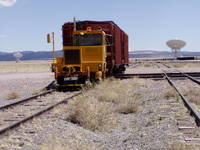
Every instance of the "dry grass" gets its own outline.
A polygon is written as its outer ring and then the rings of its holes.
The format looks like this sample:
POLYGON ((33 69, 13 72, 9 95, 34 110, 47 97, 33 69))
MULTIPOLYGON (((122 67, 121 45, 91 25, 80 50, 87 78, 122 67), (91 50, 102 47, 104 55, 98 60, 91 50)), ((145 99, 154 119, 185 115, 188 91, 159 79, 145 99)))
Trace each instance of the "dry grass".
POLYGON ((36 95, 41 93, 43 91, 41 90, 34 90, 33 92, 32 90, 32 95, 36 95))
POLYGON ((94 97, 80 96, 69 103, 68 108, 69 109, 71 110, 69 115, 68 120, 72 122, 80 125, 89 130, 94 131, 98 130, 99 131, 106 131, 112 129, 116 124, 116 120, 114 116, 113 118, 113 113, 109 106, 104 103, 98 102, 94 97))
POLYGON ((199 64, 191 63, 187 63, 187 65, 186 63, 184 67, 187 68, 199 68, 200 66, 199 64))
POLYGON ((19 94, 15 92, 10 92, 12 93, 9 93, 6 97, 7 100, 11 100, 15 99, 20 98, 20 95, 19 94))
POLYGON ((176 68, 181 68, 185 66, 185 64, 175 63, 170 65, 173 67, 176 68))
POLYGON ((148 67, 152 66, 151 63, 146 62, 142 65, 144 65, 144 67, 148 67))
POLYGON ((120 113, 125 114, 135 113, 139 110, 139 106, 133 102, 135 101, 131 99, 128 99, 126 100, 122 103, 120 104, 118 109, 116 110, 120 113))
POLYGON ((170 143, 170 147, 169 150, 200 150, 200 147, 199 146, 191 145, 186 143, 180 142, 175 142, 171 144, 170 143))
POLYGON ((41 150, 71 150, 69 149, 68 149, 64 146, 61 144, 56 144, 54 143, 50 145, 42 145, 40 149, 41 150))
POLYGON ((196 88, 188 89, 190 88, 183 88, 185 94, 188 98, 189 101, 197 105, 200 105, 200 93, 198 89, 196 88))
MULTIPOLYGON (((130 96, 129 93, 132 90, 130 89, 136 88, 142 85, 141 82, 141 80, 137 78, 135 78, 131 80, 127 80, 127 82, 122 82, 119 80, 107 80, 98 85, 97 86, 92 93, 99 101, 104 102, 111 102, 117 104, 121 103, 122 102, 130 96)), ((136 93, 132 93, 133 95, 136 93)))
POLYGON ((164 97, 168 99, 177 97, 178 96, 176 92, 173 88, 169 87, 167 87, 166 89, 165 87, 164 93, 164 97))
POLYGON ((118 122, 117 121, 116 116, 120 113, 127 114, 131 113, 135 113, 139 110, 139 106, 136 102, 139 98, 139 94, 137 93, 132 92, 132 88, 135 86, 140 86, 140 80, 136 79, 124 81, 123 82, 119 80, 115 80, 111 79, 113 80, 106 80, 92 89, 86 92, 81 96, 75 99, 69 103, 66 109, 67 110, 68 110, 69 115, 66 119, 70 121, 92 131, 110 131, 116 127, 118 122))
POLYGON ((198 95, 189 95, 188 98, 190 101, 191 102, 197 105, 200 105, 200 93, 196 94, 198 95))
POLYGON ((52 112, 55 116, 58 116, 62 114, 64 109, 66 108, 64 104, 63 104, 59 105, 59 106, 54 108, 52 112))
POLYGON ((121 91, 117 90, 119 87, 119 85, 114 85, 112 81, 110 80, 105 80, 105 81, 98 85, 97 86, 95 89, 95 91, 92 91, 92 95, 96 95, 97 99, 102 102, 111 102, 116 103, 118 102, 120 93, 117 93, 121 91))
POLYGON ((199 64, 191 63, 174 63, 170 64, 172 67, 177 68, 199 68, 200 67, 199 64))
POLYGON ((94 92, 98 100, 102 102, 111 102, 115 104, 117 104, 117 112, 125 114, 133 113, 137 112, 139 107, 135 102, 138 98, 139 100, 139 93, 131 93, 131 96, 129 93, 132 87, 133 88, 142 85, 139 83, 139 79, 134 78, 132 81, 133 82, 124 82, 116 81, 112 82, 108 81, 105 82, 100 85, 99 84, 97 88, 98 93, 94 92))
POLYGON ((5 73, 22 72, 48 72, 50 71, 50 67, 51 61, 45 60, 47 61, 43 60, 42 61, 40 60, 36 60, 34 61, 21 61, 18 63, 17 63, 14 61, 6 61, 0 62, 0 73, 5 73))

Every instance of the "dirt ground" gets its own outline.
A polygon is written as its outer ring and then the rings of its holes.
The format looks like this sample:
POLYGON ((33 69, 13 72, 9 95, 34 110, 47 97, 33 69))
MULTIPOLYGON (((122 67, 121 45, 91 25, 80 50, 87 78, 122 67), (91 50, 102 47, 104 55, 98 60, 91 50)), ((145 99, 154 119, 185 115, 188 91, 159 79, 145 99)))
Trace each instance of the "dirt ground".
POLYGON ((54 80, 54 75, 50 71, 50 61, 22 61, 18 63, 8 61, 10 62, 0 62, 0 103, 2 103, 2 100, 6 99, 9 94, 15 92, 13 93, 17 93, 20 97, 25 97, 30 95, 34 93, 34 92, 43 88, 49 83, 54 80))
POLYGON ((37 91, 43 88, 49 84, 50 82, 54 80, 54 76, 53 74, 49 72, 38 73, 34 72, 36 73, 18 73, 4 74, 0 74, 0 103, 7 98, 10 93, 17 93, 19 96, 19 98, 29 96, 33 94, 37 91))
POLYGON ((35 60, 33 61, 21 61, 17 63, 14 61, 0 61, 0 74, 5 73, 11 73, 28 72, 48 72, 50 71, 51 61, 49 60, 35 60))
MULTIPOLYGON (((137 63, 139 62, 137 61, 136 60, 132 58, 132 59, 128 60, 130 61, 130 65, 126 72, 127 73, 161 73, 163 68, 164 69, 166 69, 166 67, 162 68, 162 69, 157 67, 156 68, 155 61, 149 61, 137 63)), ((169 62, 165 64, 167 64, 171 66, 173 70, 175 68, 181 70, 179 71, 188 72, 200 72, 200 61, 196 61, 198 60, 191 62, 192 61, 187 62, 179 61, 171 63, 172 62, 166 61, 169 62)), ((164 64, 165 62, 166 62, 165 60, 164 64)))

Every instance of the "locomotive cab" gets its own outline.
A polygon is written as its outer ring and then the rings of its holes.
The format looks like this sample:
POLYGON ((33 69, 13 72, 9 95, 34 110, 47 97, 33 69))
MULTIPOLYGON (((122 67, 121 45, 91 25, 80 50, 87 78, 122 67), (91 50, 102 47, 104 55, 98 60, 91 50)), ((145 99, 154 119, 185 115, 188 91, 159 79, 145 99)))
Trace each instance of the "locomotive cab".
POLYGON ((106 77, 106 45, 107 47, 106 38, 106 34, 101 30, 76 30, 78 31, 73 31, 73 45, 69 46, 64 46, 63 49, 63 57, 59 58, 56 59, 56 67, 55 71, 57 82, 59 85, 72 86, 79 86, 86 83, 86 81, 88 81, 92 82, 100 80, 106 77))

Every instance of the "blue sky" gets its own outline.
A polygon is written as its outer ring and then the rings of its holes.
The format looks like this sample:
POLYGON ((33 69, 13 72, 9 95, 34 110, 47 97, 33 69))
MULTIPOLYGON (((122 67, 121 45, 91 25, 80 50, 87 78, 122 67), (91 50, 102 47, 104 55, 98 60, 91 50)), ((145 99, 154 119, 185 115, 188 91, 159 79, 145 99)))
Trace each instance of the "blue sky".
POLYGON ((53 31, 55 32, 56 44, 57 49, 62 49, 61 28, 64 22, 72 21, 74 16, 79 20, 112 20, 118 24, 129 36, 129 46, 130 51, 137 50, 170 50, 165 43, 168 40, 176 38, 184 40, 187 42, 187 46, 182 50, 193 51, 200 51, 200 0, 97 0, 21 0, 0 0, 0 51, 5 51, 12 52, 10 51, 32 50, 36 51, 41 50, 50 50, 52 46, 46 43, 46 34, 53 31))

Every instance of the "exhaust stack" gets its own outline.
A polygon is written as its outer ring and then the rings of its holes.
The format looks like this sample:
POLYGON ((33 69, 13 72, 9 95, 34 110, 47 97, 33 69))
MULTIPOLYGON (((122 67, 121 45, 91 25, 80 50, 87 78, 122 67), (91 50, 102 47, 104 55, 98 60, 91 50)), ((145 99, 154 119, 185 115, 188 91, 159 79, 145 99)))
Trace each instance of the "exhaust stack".
POLYGON ((76 31, 76 18, 75 17, 73 18, 74 24, 74 31, 76 31))

